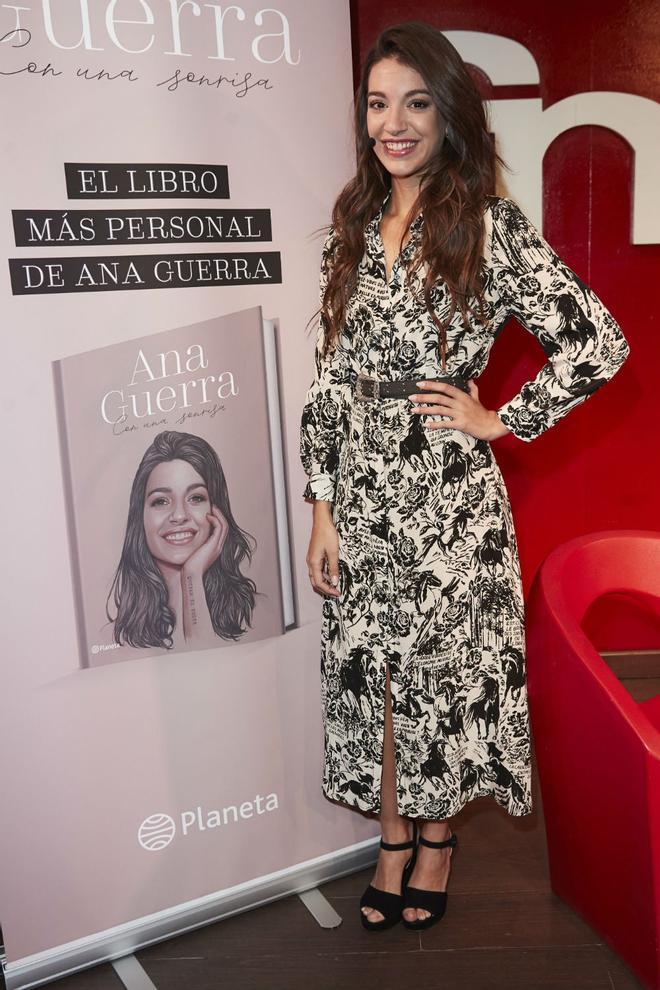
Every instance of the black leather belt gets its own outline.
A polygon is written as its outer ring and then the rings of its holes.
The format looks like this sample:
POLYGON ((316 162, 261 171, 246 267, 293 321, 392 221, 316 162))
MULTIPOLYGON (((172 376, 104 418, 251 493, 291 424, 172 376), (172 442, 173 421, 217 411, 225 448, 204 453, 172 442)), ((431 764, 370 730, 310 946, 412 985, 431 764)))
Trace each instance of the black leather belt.
POLYGON ((361 401, 374 401, 378 399, 393 398, 404 398, 411 394, 423 394, 424 392, 417 383, 421 381, 446 382, 460 388, 469 394, 469 388, 467 380, 461 376, 453 375, 442 376, 435 378, 425 378, 421 377, 398 381, 376 379, 360 372, 356 377, 354 393, 355 398, 361 401))

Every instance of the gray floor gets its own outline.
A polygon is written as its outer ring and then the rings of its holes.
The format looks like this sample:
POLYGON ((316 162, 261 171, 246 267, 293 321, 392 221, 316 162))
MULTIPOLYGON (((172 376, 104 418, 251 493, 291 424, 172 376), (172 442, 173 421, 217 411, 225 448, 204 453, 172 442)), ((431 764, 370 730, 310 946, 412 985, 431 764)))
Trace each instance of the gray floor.
MULTIPOLYGON (((358 900, 373 873, 372 869, 326 884, 321 890, 344 921, 338 928, 322 930, 297 895, 137 952, 137 960, 157 990, 219 990, 224 987, 245 990, 400 990, 560 990, 638 990, 642 985, 591 928, 550 891, 538 779, 534 772, 535 813, 518 820, 510 817, 490 799, 475 800, 451 821, 460 841, 453 854, 447 912, 442 922, 425 933, 408 932, 400 925, 386 932, 368 933, 359 926, 358 900)), ((113 967, 105 964, 56 982, 57 990, 120 990, 124 985, 113 967)), ((617 671, 633 696, 641 701, 660 692, 660 671, 628 662, 617 671)), ((609 660, 614 670, 619 661, 609 660)))

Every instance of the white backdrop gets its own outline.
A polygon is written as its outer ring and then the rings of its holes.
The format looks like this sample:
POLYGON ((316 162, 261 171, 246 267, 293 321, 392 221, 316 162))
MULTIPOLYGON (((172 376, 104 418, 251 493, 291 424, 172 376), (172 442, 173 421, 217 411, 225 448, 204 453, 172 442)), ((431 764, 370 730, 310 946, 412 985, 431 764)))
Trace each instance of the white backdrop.
POLYGON ((0 5, 3 104, 1 233, 7 265, 2 289, 4 454, 3 511, 2 747, 3 751, 0 910, 10 987, 119 954, 186 924, 242 908, 332 874, 372 843, 378 825, 321 797, 322 738, 319 697, 319 599, 309 588, 304 560, 311 522, 298 455, 298 420, 313 371, 313 336, 303 331, 317 304, 321 239, 312 233, 328 220, 333 199, 352 172, 350 31, 347 0, 286 0, 267 10, 248 0, 237 7, 144 0, 124 7, 107 0, 0 5), (298 624, 273 640, 80 669, 51 361, 257 305, 277 323, 285 457, 298 607, 298 624), (282 283, 88 291, 70 282, 63 291, 49 266, 59 260, 254 250, 280 252, 282 283), (273 241, 260 245, 167 243, 87 244, 69 234, 76 211, 157 211, 214 207, 270 210, 273 241), (228 200, 154 196, 73 198, 64 167, 71 163, 165 166, 184 163, 227 167, 228 200), (16 246, 11 210, 26 214, 50 211, 51 241, 16 246), (160 814, 169 838, 162 848, 148 850, 140 840, 140 825, 160 814), (24 291, 24 261, 37 262, 54 291, 24 291), (243 806, 245 813, 223 825, 223 808, 243 806))

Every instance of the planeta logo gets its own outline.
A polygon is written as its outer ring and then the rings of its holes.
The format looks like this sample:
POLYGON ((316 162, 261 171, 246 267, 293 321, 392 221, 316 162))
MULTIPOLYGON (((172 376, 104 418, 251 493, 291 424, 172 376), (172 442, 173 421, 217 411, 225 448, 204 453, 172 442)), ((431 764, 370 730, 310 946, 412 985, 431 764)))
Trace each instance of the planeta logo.
MULTIPOLYGON (((238 823, 243 820, 277 810, 279 806, 277 795, 272 793, 265 797, 258 794, 251 800, 243 801, 240 805, 232 804, 219 809, 214 808, 204 809, 200 806, 193 810, 180 811, 178 833, 183 839, 191 834, 215 829, 219 827, 238 823)), ((177 832, 177 826, 173 817, 165 813, 155 813, 145 818, 138 828, 138 841, 141 847, 148 851, 160 851, 171 843, 177 832)))
POLYGON ((149 851, 159 851, 168 845, 174 837, 176 830, 175 822, 169 815, 162 813, 157 813, 150 816, 143 821, 138 830, 138 841, 143 848, 149 851))

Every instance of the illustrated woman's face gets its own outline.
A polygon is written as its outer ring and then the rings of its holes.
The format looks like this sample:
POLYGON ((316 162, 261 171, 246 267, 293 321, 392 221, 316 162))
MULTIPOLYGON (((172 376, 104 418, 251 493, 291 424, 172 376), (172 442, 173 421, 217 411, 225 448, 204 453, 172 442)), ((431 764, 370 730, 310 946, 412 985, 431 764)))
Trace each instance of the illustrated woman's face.
POLYGON ((424 166, 438 149, 444 137, 445 123, 432 100, 423 78, 417 71, 392 58, 385 58, 376 63, 369 72, 367 100, 367 128, 369 136, 377 139, 373 150, 385 168, 394 176, 402 178, 415 174, 424 166))
POLYGON ((172 566, 183 566, 190 556, 208 539, 211 527, 205 515, 211 511, 211 502, 203 479, 187 461, 177 459, 159 464, 151 472, 146 484, 143 518, 147 546, 156 560, 172 566))

